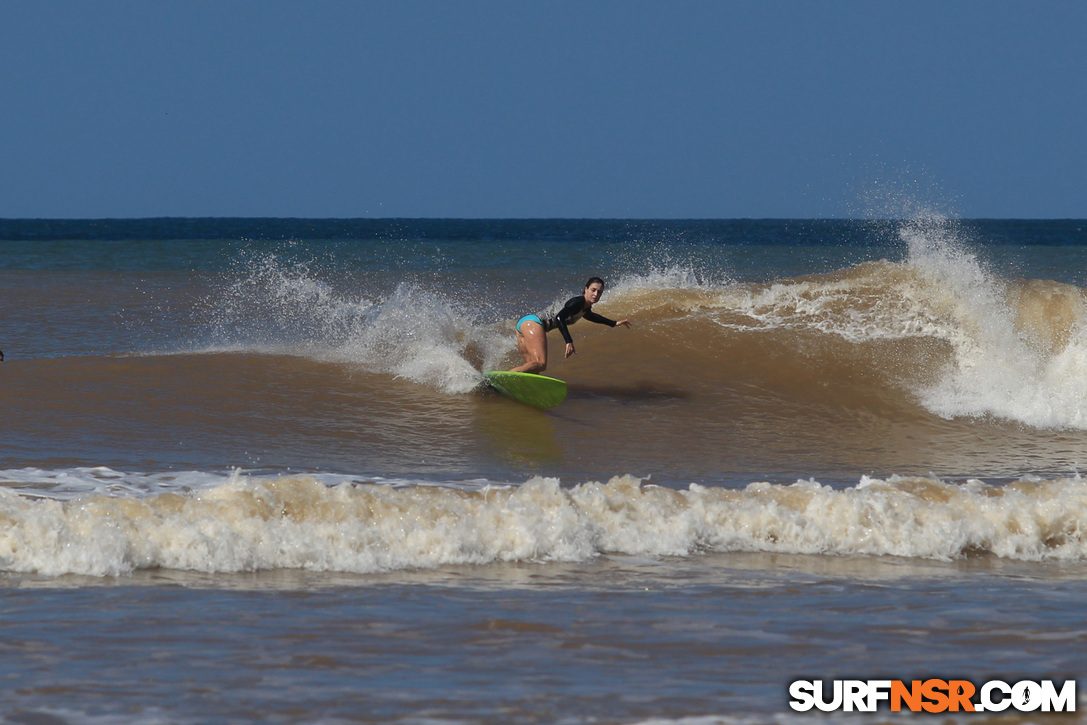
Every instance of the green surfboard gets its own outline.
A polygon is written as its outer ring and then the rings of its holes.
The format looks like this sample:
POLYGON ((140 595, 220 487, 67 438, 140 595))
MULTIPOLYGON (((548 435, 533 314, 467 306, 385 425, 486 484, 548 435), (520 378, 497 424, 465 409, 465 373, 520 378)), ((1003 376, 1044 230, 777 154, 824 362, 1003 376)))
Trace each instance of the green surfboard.
POLYGON ((492 371, 483 373, 489 384, 501 393, 520 402, 540 408, 550 408, 558 405, 565 400, 567 393, 567 386, 565 382, 554 378, 528 373, 500 371, 492 371))

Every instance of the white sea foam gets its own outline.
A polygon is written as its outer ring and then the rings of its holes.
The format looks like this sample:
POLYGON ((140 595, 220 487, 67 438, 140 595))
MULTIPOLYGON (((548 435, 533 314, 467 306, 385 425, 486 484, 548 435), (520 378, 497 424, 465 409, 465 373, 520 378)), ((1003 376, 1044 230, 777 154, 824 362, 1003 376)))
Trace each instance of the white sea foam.
POLYGON ((954 322, 929 304, 927 290, 918 286, 916 277, 900 264, 888 262, 863 264, 841 278, 781 281, 770 285, 738 285, 718 292, 711 306, 731 314, 723 323, 724 327, 743 330, 783 329, 810 330, 837 336, 852 342, 914 338, 948 339, 956 336, 954 322))
POLYGON ((238 472, 199 472, 195 471, 147 473, 143 472, 124 472, 104 466, 89 466, 49 470, 32 467, 18 469, 0 470, 0 491, 4 488, 15 490, 27 496, 62 500, 80 498, 90 495, 111 496, 125 495, 130 496, 154 495, 167 492, 182 492, 200 488, 209 488, 229 481, 238 472))
MULTIPOLYGON (((70 500, 98 496, 122 496, 138 498, 168 493, 184 494, 215 487, 245 478, 258 480, 275 478, 270 474, 236 468, 220 471, 185 471, 151 472, 117 470, 104 465, 59 469, 43 469, 34 467, 0 470, 0 490, 9 489, 27 497, 60 500, 70 500)), ((476 479, 438 480, 322 472, 304 474, 308 478, 328 486, 365 483, 397 488, 420 486, 438 486, 466 490, 477 490, 484 487, 509 484, 482 478, 476 479)))
POLYGON ((1035 332, 1017 325, 1006 282, 991 274, 957 235, 957 227, 941 219, 922 219, 904 226, 900 232, 910 251, 909 264, 930 281, 935 292, 933 303, 954 322, 955 360, 938 383, 919 392, 926 407, 945 417, 991 415, 1040 427, 1087 428, 1087 340, 1084 334, 1084 320, 1078 320, 1065 344, 1054 353, 1035 343, 1035 332))
POLYGON ((271 478, 234 475, 229 481, 209 488, 141 496, 98 493, 70 500, 32 498, 0 487, 0 570, 49 574, 113 575, 155 567, 212 572, 289 568, 351 572, 373 572, 445 565, 521 561, 579 561, 602 555, 683 556, 705 551, 751 551, 836 555, 888 555, 948 560, 971 554, 1031 561, 1086 559, 1087 551, 1087 483, 1078 477, 992 486, 976 481, 959 485, 931 479, 864 479, 855 487, 837 490, 810 480, 790 485, 755 483, 741 490, 692 485, 685 491, 649 485, 629 476, 563 488, 556 479, 534 478, 518 486, 467 487, 341 483, 330 485, 307 475, 271 478))

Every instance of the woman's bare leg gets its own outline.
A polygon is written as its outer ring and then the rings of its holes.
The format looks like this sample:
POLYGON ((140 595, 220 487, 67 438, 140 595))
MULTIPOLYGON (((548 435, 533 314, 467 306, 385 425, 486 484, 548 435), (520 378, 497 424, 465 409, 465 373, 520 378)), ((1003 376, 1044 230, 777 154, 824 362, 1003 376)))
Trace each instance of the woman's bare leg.
POLYGON ((547 362, 547 345, 546 334, 542 325, 533 321, 527 320, 521 324, 520 330, 517 335, 518 347, 526 362, 522 365, 514 368, 510 372, 522 372, 538 374, 543 372, 546 368, 547 362))

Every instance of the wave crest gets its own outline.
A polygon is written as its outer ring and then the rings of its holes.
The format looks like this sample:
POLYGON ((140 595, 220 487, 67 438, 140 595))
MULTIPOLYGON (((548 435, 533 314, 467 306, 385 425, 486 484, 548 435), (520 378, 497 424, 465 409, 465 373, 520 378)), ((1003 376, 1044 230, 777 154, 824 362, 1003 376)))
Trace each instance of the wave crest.
MULTIPOLYGON (((897 233, 905 258, 872 260, 831 272, 755 283, 732 281, 720 265, 678 263, 620 277, 598 308, 606 316, 631 319, 638 333, 608 337, 606 355, 584 355, 565 369, 559 359, 551 372, 576 384, 579 376, 637 385, 639 377, 667 376, 669 384, 680 389, 729 387, 740 373, 735 361, 741 360, 760 374, 792 374, 777 362, 789 358, 802 359, 815 378, 833 387, 846 378, 869 378, 878 388, 868 397, 908 397, 907 405, 944 418, 992 417, 1037 427, 1087 429, 1087 300, 1082 289, 1045 280, 1007 280, 991 271, 960 224, 928 214, 902 223, 897 233)), ((212 311, 211 349, 240 349, 301 355, 411 380, 451 394, 464 394, 480 386, 480 370, 507 367, 518 362, 512 324, 490 299, 437 284, 400 281, 384 290, 343 291, 324 279, 320 265, 268 254, 243 260, 230 286, 207 305, 212 311)), ((579 342, 602 333, 596 326, 583 322, 573 331, 579 342)), ((761 388, 794 389, 790 380, 769 380, 761 388)))

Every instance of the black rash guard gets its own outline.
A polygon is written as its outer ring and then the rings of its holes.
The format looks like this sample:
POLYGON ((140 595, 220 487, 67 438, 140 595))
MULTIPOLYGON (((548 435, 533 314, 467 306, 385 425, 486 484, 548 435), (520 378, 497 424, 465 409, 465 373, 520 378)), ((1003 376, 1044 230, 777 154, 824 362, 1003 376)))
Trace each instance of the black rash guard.
POLYGON ((617 322, 591 311, 591 306, 582 295, 570 299, 556 314, 551 310, 543 312, 538 315, 542 321, 545 332, 558 328, 566 343, 572 344, 572 338, 567 327, 583 318, 591 322, 607 325, 611 327, 616 326, 617 322))

